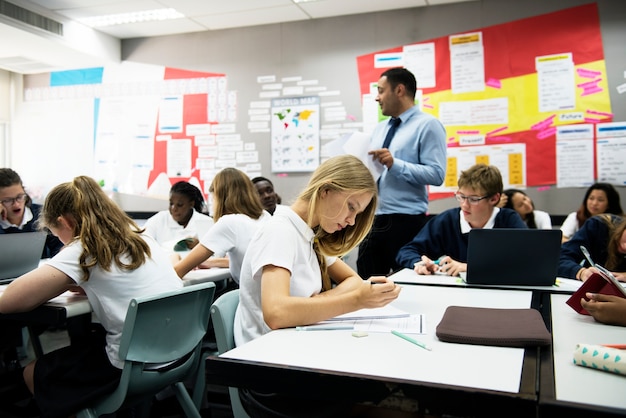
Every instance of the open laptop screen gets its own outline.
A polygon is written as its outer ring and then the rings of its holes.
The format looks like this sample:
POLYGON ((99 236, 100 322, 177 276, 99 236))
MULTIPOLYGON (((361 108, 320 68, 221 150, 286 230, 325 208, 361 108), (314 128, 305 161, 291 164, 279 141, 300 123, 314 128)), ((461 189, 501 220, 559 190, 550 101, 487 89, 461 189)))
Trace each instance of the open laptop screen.
POLYGON ((561 230, 497 228, 499 229, 473 229, 469 233, 466 283, 471 284, 547 286, 552 286, 556 278, 558 267, 562 234, 561 230))
POLYGON ((46 234, 42 232, 25 232, 21 233, 0 234, 0 284, 5 284, 15 278, 38 267, 45 243, 46 238, 46 234))

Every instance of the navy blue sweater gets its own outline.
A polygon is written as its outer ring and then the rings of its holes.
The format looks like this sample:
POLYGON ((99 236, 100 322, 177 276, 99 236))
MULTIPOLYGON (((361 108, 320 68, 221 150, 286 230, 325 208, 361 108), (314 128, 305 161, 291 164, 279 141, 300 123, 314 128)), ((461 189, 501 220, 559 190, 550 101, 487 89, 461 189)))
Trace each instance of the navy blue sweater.
MULTIPOLYGON (((429 258, 434 260, 442 256, 446 255, 459 262, 467 263, 468 234, 462 234, 460 227, 460 208, 453 208, 440 213, 430 220, 411 242, 404 245, 397 254, 396 261, 401 267, 413 269, 415 263, 421 261, 421 256, 425 255, 429 258)), ((527 226, 515 210, 502 208, 496 216, 493 228, 518 228, 527 229, 527 226)))
MULTIPOLYGON (((590 267, 580 249, 581 244, 585 246, 589 252, 592 259, 595 263, 604 266, 608 257, 608 243, 613 226, 621 222, 623 218, 613 215, 608 215, 612 225, 606 222, 604 215, 592 217, 585 221, 582 227, 574 234, 570 240, 562 244, 557 276, 561 277, 574 279, 581 267, 590 267)), ((626 258, 616 268, 612 268, 611 271, 620 272, 626 272, 626 258)))

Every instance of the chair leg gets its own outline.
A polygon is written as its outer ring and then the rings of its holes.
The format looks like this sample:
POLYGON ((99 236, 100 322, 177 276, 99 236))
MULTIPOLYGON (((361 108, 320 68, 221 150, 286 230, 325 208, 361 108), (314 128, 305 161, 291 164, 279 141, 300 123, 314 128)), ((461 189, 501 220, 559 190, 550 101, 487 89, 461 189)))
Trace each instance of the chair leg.
POLYGON ((179 403, 183 409, 184 413, 187 418, 201 418, 199 410, 195 405, 188 392, 186 388, 182 382, 177 382, 174 386, 175 393, 179 403))

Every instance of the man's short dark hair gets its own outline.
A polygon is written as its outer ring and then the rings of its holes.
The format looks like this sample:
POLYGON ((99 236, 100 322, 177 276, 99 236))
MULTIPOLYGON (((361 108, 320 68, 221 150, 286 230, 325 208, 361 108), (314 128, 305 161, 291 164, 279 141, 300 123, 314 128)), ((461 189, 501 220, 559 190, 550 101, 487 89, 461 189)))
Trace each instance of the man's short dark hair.
POLYGON ((414 99, 416 94, 417 86, 416 79, 414 75, 408 70, 404 68, 398 67, 389 69, 383 72, 380 77, 386 77, 388 81, 392 88, 394 88, 399 84, 404 85, 406 89, 408 94, 414 99))

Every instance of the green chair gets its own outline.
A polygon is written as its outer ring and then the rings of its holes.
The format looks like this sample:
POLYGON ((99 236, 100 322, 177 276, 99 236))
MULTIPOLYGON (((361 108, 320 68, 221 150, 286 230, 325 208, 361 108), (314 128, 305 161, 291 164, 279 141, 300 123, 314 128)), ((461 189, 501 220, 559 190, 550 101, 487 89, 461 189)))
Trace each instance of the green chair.
MULTIPOLYGON (((216 299, 211 308, 211 315, 213 322, 218 350, 218 355, 235 348, 234 335, 234 322, 235 314, 239 301, 239 289, 235 289, 225 293, 216 299)), ((229 394, 234 418, 249 418, 240 400, 237 387, 229 387, 229 394)))
POLYGON ((210 307, 213 301, 215 286, 211 281, 151 296, 132 299, 129 305, 122 333, 119 356, 125 362, 120 381, 116 390, 100 399, 95 404, 77 413, 78 418, 94 418, 104 414, 110 414, 124 407, 133 405, 152 396, 168 387, 172 388, 187 417, 200 417, 199 407, 203 394, 204 384, 199 384, 194 390, 192 399, 184 384, 185 380, 193 379, 197 382, 204 382, 205 361, 201 352, 203 339, 207 331, 210 307))

